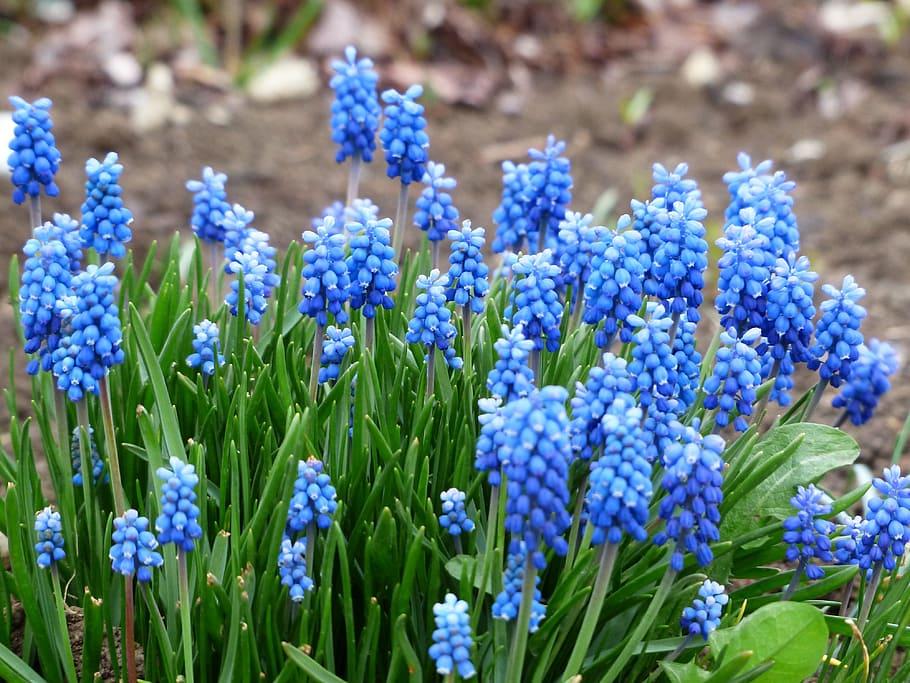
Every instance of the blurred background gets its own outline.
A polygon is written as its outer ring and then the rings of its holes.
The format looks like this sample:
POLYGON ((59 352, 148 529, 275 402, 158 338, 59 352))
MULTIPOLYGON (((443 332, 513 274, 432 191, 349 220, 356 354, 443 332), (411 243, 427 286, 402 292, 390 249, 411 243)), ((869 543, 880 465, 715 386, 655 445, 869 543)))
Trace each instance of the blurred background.
MULTIPOLYGON (((228 197, 257 213, 256 225, 283 248, 328 204, 344 196, 347 169, 336 167, 329 137, 328 63, 350 42, 376 61, 383 88, 425 84, 432 159, 443 162, 460 183, 453 195, 463 217, 490 228, 490 214, 499 201, 501 161, 523 158, 529 146, 541 147, 549 131, 567 140, 575 181, 573 209, 611 220, 627 209, 630 198, 649 196, 651 163, 687 161, 705 196, 710 242, 720 234, 727 197, 721 174, 736 167, 737 152, 774 160, 797 184, 795 195, 804 248, 824 282, 836 282, 850 271, 867 290, 865 333, 897 344, 906 362, 910 325, 910 0, 893 1, 501 0, 139 0, 132 2, 69 0, 0 0, 0 94, 52 97, 57 143, 63 155, 59 199, 45 201, 44 211, 79 212, 86 159, 116 150, 124 164, 124 197, 135 216, 133 246, 139 251, 187 227, 191 201, 183 183, 209 164, 229 174, 228 197)), ((904 369, 871 425, 857 431, 867 464, 887 460, 910 404, 909 372, 904 369)), ((19 251, 28 231, 26 212, 5 199, 0 215, 0 297, 7 298, 8 255, 19 251)), ((398 185, 385 182, 382 160, 367 168, 362 191, 393 215, 398 185)), ((0 371, 19 385, 27 381, 24 371, 8 374, 9 347, 15 342, 11 307, 0 306, 0 371)), ((0 106, 0 139, 5 141, 13 129, 5 101, 0 106)), ((833 422, 829 399, 820 419, 833 422)), ((0 427, 9 420, 0 407, 0 427)))

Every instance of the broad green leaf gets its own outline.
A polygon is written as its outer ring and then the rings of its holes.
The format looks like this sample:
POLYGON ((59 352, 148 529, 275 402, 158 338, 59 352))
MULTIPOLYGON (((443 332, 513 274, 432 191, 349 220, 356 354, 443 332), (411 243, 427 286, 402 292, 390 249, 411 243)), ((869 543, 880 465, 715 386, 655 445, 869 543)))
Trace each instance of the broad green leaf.
POLYGON ((308 675, 314 681, 318 683, 345 683, 342 679, 336 676, 331 673, 302 651, 289 643, 283 643, 283 648, 289 659, 308 675))
POLYGON ((710 673, 699 667, 693 662, 684 663, 660 661, 660 666, 671 683, 702 683, 709 680, 710 673))
POLYGON ((773 661, 773 665, 756 680, 768 683, 798 682, 811 675, 816 669, 826 651, 828 631, 822 612, 810 605, 791 602, 778 602, 766 606, 751 614, 733 628, 716 631, 709 638, 709 647, 716 660, 720 660, 723 652, 727 658, 752 650, 749 669, 767 661, 773 661))
POLYGON ((20 681, 23 683, 45 683, 45 679, 40 676, 21 659, 5 646, 0 643, 0 673, 5 681, 20 681))

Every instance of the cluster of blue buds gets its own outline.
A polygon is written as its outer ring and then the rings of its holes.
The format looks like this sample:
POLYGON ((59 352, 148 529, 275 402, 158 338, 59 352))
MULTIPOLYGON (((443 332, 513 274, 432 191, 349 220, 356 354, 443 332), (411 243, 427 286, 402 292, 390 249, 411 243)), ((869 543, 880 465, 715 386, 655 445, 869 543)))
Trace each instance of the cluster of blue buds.
POLYGON ((408 325, 406 341, 412 344, 420 344, 426 348, 428 360, 435 348, 443 352, 447 365, 454 369, 460 369, 463 364, 462 359, 458 357, 452 344, 457 334, 457 330, 451 321, 452 312, 446 305, 445 285, 447 284, 447 276, 442 275, 435 269, 428 275, 419 275, 416 284, 417 290, 424 290, 417 296, 415 311, 408 325))
POLYGON ((454 189, 456 185, 454 178, 445 177, 445 166, 440 163, 429 161, 421 180, 425 187, 416 201, 416 209, 414 217, 414 225, 426 233, 430 242, 438 242, 445 238, 449 232, 457 227, 459 212, 448 191, 454 189))
POLYGON ((561 155, 565 152, 566 144, 562 141, 557 141, 553 135, 549 135, 544 150, 530 149, 529 154, 531 161, 528 166, 528 192, 529 203, 527 209, 529 229, 530 250, 537 244, 537 251, 556 245, 559 224, 565 217, 566 210, 572 199, 571 191, 573 184, 571 173, 571 165, 568 159, 561 155), (545 243, 539 242, 541 232, 547 235, 545 243))
POLYGON ((12 197, 15 204, 22 204, 26 197, 39 197, 42 191, 49 197, 56 197, 59 193, 54 177, 59 168, 61 157, 52 132, 53 124, 50 114, 51 100, 47 98, 40 98, 31 104, 19 96, 11 96, 9 101, 13 108, 12 120, 14 124, 13 137, 9 142, 10 154, 8 158, 8 164, 14 189, 12 197))
POLYGON ((790 503, 797 513, 783 521, 783 541, 788 544, 785 557, 788 562, 800 562, 798 571, 804 570, 808 579, 815 580, 824 577, 824 569, 813 562, 813 558, 822 563, 833 562, 830 537, 835 528, 834 523, 822 518, 832 512, 829 500, 824 492, 810 484, 808 487, 799 486, 796 495, 791 498, 790 503))
POLYGON ((485 231, 483 227, 473 228, 470 220, 465 220, 460 228, 447 231, 451 250, 448 276, 447 299, 462 307, 470 305, 472 314, 481 314, 485 307, 485 298, 489 292, 488 274, 489 270, 483 258, 483 248, 485 241, 485 231))
POLYGON ((486 386, 494 397, 500 398, 505 404, 516 398, 527 396, 534 387, 534 374, 528 364, 529 353, 535 348, 533 341, 525 338, 521 326, 510 328, 504 324, 501 328, 501 337, 494 343, 497 359, 487 378, 486 386))
POLYGON ((199 478, 193 465, 182 462, 179 458, 172 456, 169 460, 170 468, 164 467, 158 468, 156 475, 163 482, 159 516, 155 522, 158 542, 163 545, 174 543, 179 551, 188 552, 194 550, 195 540, 202 537, 203 531, 198 522, 200 511, 195 502, 197 498, 196 488, 199 484, 199 478))
POLYGON ((647 448, 646 437, 642 429, 642 410, 636 406, 633 397, 628 394, 619 394, 603 418, 602 430, 607 436, 603 448, 603 454, 591 463, 588 490, 585 500, 589 523, 594 527, 592 542, 596 545, 607 543, 616 544, 620 542, 624 533, 639 542, 646 541, 648 534, 646 530, 652 493, 651 473, 653 468, 645 455, 647 448))
POLYGON ((564 218, 559 225, 556 249, 556 259, 562 271, 561 284, 565 286, 572 286, 573 290, 572 300, 573 308, 580 299, 591 271, 592 261, 596 245, 610 242, 610 233, 605 226, 593 225, 593 215, 567 211, 564 218))
POLYGON ((72 279, 73 296, 69 296, 59 310, 66 321, 64 325, 65 331, 52 355, 53 361, 53 372, 57 379, 57 389, 66 392, 71 401, 80 401, 86 392, 98 394, 99 382, 106 376, 108 369, 124 361, 124 354, 121 346, 122 334, 115 292, 117 284, 113 263, 108 262, 99 267, 92 264, 72 279))
POLYGON ((602 366, 591 367, 586 383, 577 382, 575 394, 571 401, 572 417, 570 433, 574 455, 588 461, 596 456, 604 446, 609 435, 604 429, 603 420, 608 410, 618 397, 634 392, 633 385, 627 369, 626 361, 609 353, 605 353, 602 358, 602 366))
POLYGON ((373 67, 373 62, 368 58, 357 58, 356 48, 349 46, 345 48, 345 59, 331 62, 334 74, 329 83, 336 96, 331 107, 331 140, 340 146, 335 157, 339 164, 349 157, 359 157, 367 162, 371 161, 376 146, 375 139, 381 113, 377 95, 378 76, 373 67))
MULTIPOLYGON (((507 564, 503 577, 503 591, 498 594, 492 607, 493 618, 508 621, 512 621, 517 619, 520 608, 526 560, 526 551, 525 544, 521 542, 519 552, 508 554, 507 564)), ((536 632, 546 615, 546 605, 542 603, 542 595, 539 589, 540 579, 539 574, 535 579, 535 588, 531 608, 531 616, 528 629, 530 633, 536 632)))
POLYGON ((893 346, 875 339, 871 339, 868 346, 860 345, 857 361, 852 365, 850 378, 843 386, 832 402, 833 408, 844 408, 853 425, 862 425, 872 417, 881 397, 891 389, 890 377, 898 370, 899 358, 893 346))
POLYGON ((243 310, 244 317, 253 325, 258 325, 268 306, 267 300, 273 288, 279 284, 279 277, 269 266, 267 259, 247 240, 243 244, 240 250, 236 250, 228 266, 229 271, 238 276, 231 284, 231 290, 224 299, 234 316, 240 315, 240 283, 242 280, 244 297, 243 310))
POLYGON ((345 225, 350 234, 349 246, 350 250, 346 263, 350 279, 350 301, 352 309, 363 309, 364 318, 374 318, 378 308, 392 309, 395 304, 388 293, 395 290, 398 270, 390 234, 391 220, 387 218, 380 220, 371 220, 366 223, 352 222, 345 225))
POLYGON ((140 583, 147 583, 151 581, 153 569, 163 565, 163 557, 158 551, 159 544, 154 535, 149 529, 149 520, 139 515, 135 509, 129 509, 121 516, 113 520, 112 544, 109 553, 113 571, 126 576, 135 576, 140 583))
POLYGON ((70 261, 65 244, 61 241, 59 232, 50 222, 34 229, 32 237, 26 242, 23 251, 26 257, 20 282, 19 299, 19 309, 25 342, 24 351, 28 354, 37 354, 37 358, 31 359, 27 367, 28 373, 34 375, 41 369, 49 370, 52 363, 52 355, 59 342, 62 322, 57 304, 70 294, 72 279, 70 261))
POLYGON ((191 180, 186 182, 186 187, 193 195, 193 211, 191 219, 191 225, 195 234, 202 242, 224 242, 224 233, 223 220, 230 207, 226 199, 225 183, 228 177, 223 173, 217 173, 210 167, 204 167, 201 180, 191 180))
POLYGON ((818 323, 815 342, 809 350, 811 356, 808 362, 809 369, 818 369, 822 379, 837 387, 845 380, 849 380, 852 366, 859 356, 859 348, 863 343, 863 336, 859 329, 867 311, 857 302, 865 295, 865 290, 859 287, 851 275, 847 275, 844 279, 842 289, 838 290, 832 285, 824 285, 822 289, 829 298, 821 304, 821 317, 818 323))
MULTIPOLYGON (((591 272, 584 287, 584 322, 596 326, 603 320, 604 325, 595 330, 595 343, 600 348, 607 348, 622 324, 641 309, 643 292, 643 279, 649 268, 650 260, 644 252, 645 246, 638 232, 627 229, 632 220, 627 214, 618 219, 617 232, 607 234, 606 239, 595 241, 592 245, 591 272)), ((631 341, 633 331, 624 325, 620 336, 625 343, 631 341)))
POLYGON ((218 325, 204 318, 200 323, 194 325, 192 344, 193 352, 187 357, 186 362, 189 367, 200 370, 206 376, 214 375, 216 366, 224 366, 225 360, 221 352, 218 325))
POLYGON ((512 326, 522 325, 525 337, 533 341, 536 351, 545 348, 551 352, 558 350, 560 342, 560 327, 563 310, 557 290, 557 281, 560 275, 560 268, 552 262, 552 252, 548 249, 538 253, 520 256, 512 269, 515 280, 509 296, 509 303, 504 316, 512 326))
POLYGON ((399 178, 404 186, 423 179, 428 158, 429 138, 425 131, 427 123, 424 114, 424 107, 416 101, 423 93, 422 85, 411 85, 403 94, 393 90, 387 90, 382 93, 382 99, 385 103, 383 126, 379 136, 385 151, 388 178, 399 178))
POLYGON ((64 243, 69 259, 69 268, 72 274, 78 273, 81 269, 82 253, 83 244, 79 234, 80 230, 79 222, 67 214, 61 213, 54 213, 51 222, 45 222, 45 226, 52 227, 56 234, 58 239, 64 243))
POLYGON ((328 322, 328 314, 332 315, 335 321, 342 324, 347 321, 347 314, 344 309, 351 285, 348 269, 345 259, 345 235, 335 230, 335 217, 327 216, 312 231, 308 230, 303 233, 303 240, 311 247, 303 253, 304 264, 302 272, 304 283, 302 291, 303 297, 299 307, 301 313, 315 319, 318 326, 324 327, 328 322))
MULTIPOLYGON (((475 469, 480 472, 486 472, 488 481, 491 487, 499 487, 501 483, 502 463, 500 456, 500 446, 507 440, 504 432, 505 422, 501 408, 503 404, 503 397, 495 396, 478 399, 478 421, 480 428, 475 447, 475 469)), ((518 400, 518 395, 512 400, 518 400)))
POLYGON ((440 494, 442 505, 442 513, 439 518, 440 526, 452 536, 470 533, 474 530, 475 524, 467 515, 465 504, 466 493, 453 487, 440 494))
POLYGON ((552 548, 557 555, 565 555, 569 547, 562 534, 572 523, 566 507, 569 501, 567 481, 571 446, 568 435, 569 423, 565 408, 567 390, 556 385, 533 390, 528 397, 512 401, 501 409, 503 421, 503 442, 499 446, 498 456, 507 480, 504 530, 511 535, 509 553, 518 553, 523 540, 536 567, 543 570, 545 564, 541 542, 552 548))
POLYGON ((331 325, 326 328, 326 335, 322 343, 321 365, 318 375, 318 382, 322 384, 337 380, 343 360, 347 353, 355 344, 355 339, 350 329, 346 328, 338 328, 331 325))
POLYGON ((294 491, 289 506, 287 528, 288 534, 305 532, 311 523, 320 529, 327 529, 331 524, 332 518, 337 508, 336 492, 328 474, 324 472, 324 464, 312 455, 305 461, 301 460, 298 464, 298 475, 294 485, 294 491))
MULTIPOLYGON (((74 485, 81 486, 83 483, 81 456, 81 442, 80 433, 81 427, 76 426, 73 431, 71 437, 71 459, 73 471, 72 481, 74 485)), ((92 472, 91 477, 93 483, 97 484, 102 475, 104 468, 104 463, 98 451, 94 436, 94 431, 92 427, 88 427, 88 432, 90 452, 90 456, 88 460, 91 464, 91 468, 92 472)))
POLYGON ((900 469, 896 464, 884 470, 882 478, 873 479, 873 487, 879 495, 871 497, 868 502, 858 549, 858 563, 861 569, 868 570, 876 565, 882 565, 886 571, 893 571, 905 552, 910 536, 910 477, 902 475, 900 469))
POLYGON ((529 170, 526 164, 517 164, 507 161, 502 163, 503 179, 503 187, 500 204, 493 212, 492 219, 497 228, 492 248, 495 253, 518 251, 526 247, 534 247, 530 244, 526 245, 524 241, 529 239, 528 206, 530 191, 529 170))
POLYGON ((307 591, 313 590, 314 586, 313 580, 308 576, 306 561, 306 539, 293 540, 285 534, 279 549, 277 562, 281 584, 289 588, 289 596, 292 602, 302 602, 307 591))
POLYGON ((83 243, 94 248, 98 254, 109 254, 115 258, 122 258, 126 253, 125 243, 131 240, 132 232, 129 226, 133 219, 132 213, 124 206, 119 178, 124 168, 115 152, 109 152, 102 162, 92 158, 87 161, 85 167, 87 178, 85 186, 85 200, 81 206, 82 224, 80 236, 83 243))
POLYGON ((726 593, 723 585, 707 578, 699 588, 698 593, 691 605, 684 608, 680 621, 680 625, 683 631, 689 636, 701 635, 704 641, 707 641, 710 635, 720 624, 723 610, 729 601, 729 597, 726 593))
POLYGON ((717 351, 714 368, 704 385, 705 396, 704 407, 709 410, 716 410, 715 421, 718 426, 723 427, 727 426, 733 413, 737 413, 733 423, 737 431, 745 431, 748 427, 748 418, 752 413, 752 407, 756 400, 756 392, 761 383, 762 365, 757 350, 751 345, 761 338, 761 331, 756 327, 737 337, 735 328, 731 327, 720 334, 721 345, 717 351))
POLYGON ((755 327, 764 327, 766 299, 772 257, 766 237, 757 232, 754 222, 754 208, 748 206, 742 210, 739 222, 725 225, 724 235, 715 242, 723 252, 718 261, 718 293, 714 305, 720 314, 723 330, 733 326, 739 333, 755 327))
POLYGON ((37 513, 34 527, 38 540, 35 546, 38 567, 45 569, 52 567, 55 563, 65 559, 66 555, 64 548, 64 538, 62 532, 62 523, 60 513, 51 507, 46 507, 37 513))
POLYGON ((659 516, 666 521, 666 527, 654 537, 654 542, 659 546, 671 541, 674 545, 669 566, 679 572, 683 567, 684 555, 692 551, 701 567, 712 563, 713 555, 709 544, 719 540, 720 506, 723 499, 722 485, 725 462, 721 456, 726 445, 719 435, 702 436, 698 431, 698 421, 692 426, 680 427, 681 440, 669 443, 663 453, 664 474, 660 484, 667 494, 659 503, 659 516))
POLYGON ((704 273, 707 268, 707 257, 708 245, 704 238, 705 228, 702 222, 707 214, 698 197, 690 196, 684 201, 678 201, 668 209, 667 223, 660 226, 659 243, 652 256, 651 276, 656 283, 656 295, 676 318, 684 313, 689 321, 698 322, 700 317, 698 311, 703 299, 704 273))
MULTIPOLYGON (((252 228, 252 223, 255 217, 254 212, 246 210, 242 205, 235 203, 232 208, 226 211, 221 221, 221 225, 224 232, 224 254, 226 260, 230 261, 236 252, 246 240, 252 228)), ((225 272, 230 272, 226 265, 225 272)))
POLYGON ((702 357, 697 349, 695 336, 697 324, 689 321, 679 321, 672 347, 677 363, 677 382, 676 397, 679 402, 679 408, 673 411, 681 414, 695 403, 701 377, 701 365, 702 357))
POLYGON ((457 671, 460 677, 466 679, 473 677, 476 671, 470 657, 472 642, 470 620, 468 605, 464 600, 458 600, 454 594, 447 593, 444 602, 435 604, 433 608, 434 620, 436 627, 432 634, 433 644, 429 649, 429 654, 436 664, 436 672, 447 677, 457 671))
POLYGON ((667 411, 677 387, 677 360, 674 354, 668 330, 672 327, 673 322, 662 305, 650 301, 646 308, 647 320, 633 314, 627 317, 626 323, 635 330, 633 338, 636 343, 628 370, 636 385, 641 405, 647 410, 654 404, 660 411, 667 411))

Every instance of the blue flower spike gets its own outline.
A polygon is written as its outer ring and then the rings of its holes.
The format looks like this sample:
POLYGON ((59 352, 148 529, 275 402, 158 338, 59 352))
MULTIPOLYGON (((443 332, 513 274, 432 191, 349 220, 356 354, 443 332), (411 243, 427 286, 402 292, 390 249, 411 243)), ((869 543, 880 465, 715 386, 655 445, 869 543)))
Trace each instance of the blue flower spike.
POLYGON ((523 335, 534 342, 534 350, 531 355, 531 368, 535 375, 539 375, 539 360, 540 352, 544 347, 552 353, 559 349, 561 334, 560 327, 563 311, 557 290, 560 268, 552 262, 552 253, 549 249, 539 253, 520 256, 512 269, 514 280, 509 296, 509 302, 504 317, 512 326, 523 325, 523 335))
POLYGON ((496 231, 492 246, 494 253, 513 253, 532 248, 536 245, 537 232, 529 230, 529 206, 532 194, 532 188, 530 184, 530 171, 526 164, 517 164, 507 161, 502 164, 502 180, 503 186, 500 205, 493 211, 492 218, 496 231))
POLYGON ((629 375, 626 361, 609 353, 604 353, 600 365, 591 368, 584 384, 577 382, 575 394, 571 401, 572 418, 570 432, 574 456, 589 461, 601 454, 609 439, 609 432, 605 431, 603 420, 615 400, 634 391, 633 382, 629 375))
POLYGON ((646 320, 634 314, 628 316, 626 322, 634 331, 632 336, 636 344, 633 348, 631 361, 629 365, 629 375, 635 379, 636 388, 639 392, 639 401, 643 408, 650 411, 652 405, 661 411, 668 411, 678 385, 678 363, 672 347, 669 330, 673 327, 673 321, 661 304, 649 302, 646 308, 646 320))
POLYGON ((416 208, 413 224, 424 232, 431 244, 432 268, 438 268, 440 242, 452 231, 456 229, 459 216, 459 212, 453 201, 449 191, 455 188, 456 182, 453 178, 445 176, 445 165, 429 160, 421 180, 425 187, 416 201, 416 208))
POLYGON ((708 245, 704 238, 706 233, 703 222, 707 214, 699 198, 690 195, 686 201, 678 201, 668 208, 667 222, 659 227, 659 244, 653 253, 651 275, 657 284, 656 296, 665 306, 675 320, 683 318, 696 323, 700 320, 699 308, 703 300, 704 273, 707 268, 707 257, 708 245))
POLYGON ((835 524, 823 518, 831 513, 830 500, 823 491, 811 484, 807 487, 799 486, 796 495, 791 498, 790 503, 797 513, 783 521, 783 541, 788 544, 785 557, 788 562, 798 562, 793 578, 784 594, 784 599, 788 598, 796 588, 803 573, 811 581, 823 578, 825 570, 813 561, 820 563, 829 563, 833 561, 831 536, 835 529, 835 524))
POLYGON ((529 248, 535 251, 556 247, 560 222, 565 218, 567 208, 571 202, 573 184, 570 161, 563 154, 566 148, 565 142, 556 140, 553 135, 549 135, 543 150, 529 149, 530 160, 528 167, 529 202, 527 213, 530 243, 529 248))
POLYGON ((477 674, 471 658, 472 638, 468 603, 463 600, 458 600, 454 594, 448 593, 442 603, 436 603, 433 608, 435 628, 432 634, 433 643, 429 649, 429 654, 435 664, 437 673, 453 681, 455 674, 464 679, 470 679, 477 674))
MULTIPOLYGON (((509 553, 507 560, 507 565, 503 575, 503 589, 497 596, 492 607, 492 618, 507 621, 512 621, 517 619, 520 607, 526 560, 524 543, 521 543, 519 553, 509 553)), ((546 615, 546 605, 542 603, 542 595, 539 589, 540 578, 538 575, 535 579, 535 587, 531 605, 531 616, 528 628, 529 634, 537 631, 546 615)))
POLYGON ((462 550, 460 537, 473 531, 475 527, 474 523, 467 515, 465 504, 466 495, 462 490, 451 488, 439 495, 442 502, 441 509, 442 513, 439 517, 440 527, 452 537, 455 543, 457 553, 461 554, 462 550))
MULTIPOLYGON (((225 212, 221 222, 224 232, 224 252, 225 260, 229 262, 233 257, 235 253, 249 237, 250 232, 253 228, 252 223, 256 215, 251 211, 246 210, 242 205, 235 203, 230 209, 225 212)), ((226 264, 225 271, 230 272, 226 264)))
POLYGON ((337 509, 336 491, 329 476, 324 470, 324 463, 311 455, 306 461, 301 460, 298 464, 298 473, 289 507, 287 527, 288 534, 308 533, 316 528, 324 530, 328 528, 337 509))
MULTIPOLYGON (((55 182, 55 175, 59 169, 61 158, 52 130, 53 124, 50 114, 52 103, 49 98, 40 98, 31 103, 18 96, 11 96, 9 101, 13 108, 12 118, 14 125, 13 136, 9 143, 10 154, 7 161, 13 186, 12 198, 15 204, 22 204, 28 196, 36 205, 42 192, 49 197, 56 197, 59 193, 59 189, 55 182)), ((40 222, 40 215, 32 215, 32 227, 36 227, 40 222)))
POLYGON ((756 230, 753 207, 745 207, 741 212, 740 221, 726 224, 723 236, 715 242, 723 252, 718 261, 718 293, 714 305, 721 316, 722 329, 734 327, 739 334, 755 327, 763 327, 773 258, 767 238, 756 230))
POLYGON ((81 206, 82 224, 80 235, 83 244, 94 249, 99 254, 109 254, 114 258, 123 258, 126 254, 125 244, 131 240, 133 231, 129 228, 133 218, 131 211, 124 206, 119 179, 123 169, 116 153, 110 151, 102 161, 92 158, 87 161, 85 168, 87 179, 85 186, 85 200, 81 206))
POLYGON ((303 601, 307 592, 313 590, 314 582, 308 575, 306 559, 306 539, 293 540, 286 534, 282 539, 279 550, 277 560, 281 584, 288 588, 291 601, 298 604, 303 601))
POLYGON ((304 266, 302 270, 304 281, 302 292, 303 298, 299 306, 300 313, 315 319, 318 327, 323 328, 328 324, 330 314, 337 323, 344 324, 348 316, 343 307, 350 293, 351 283, 345 253, 346 240, 344 234, 336 229, 336 222, 334 216, 327 216, 312 229, 303 232, 303 240, 309 247, 303 254, 304 266))
POLYGON ((719 627, 723 611, 729 600, 725 587, 719 583, 706 578, 699 588, 698 592, 691 605, 684 608, 680 621, 680 627, 689 639, 699 635, 706 642, 712 632, 719 627))
POLYGON ((359 159, 369 163, 372 159, 376 146, 375 139, 381 113, 377 92, 378 75, 370 58, 358 58, 355 46, 346 46, 344 53, 346 58, 334 60, 331 65, 334 72, 329 84, 335 95, 331 110, 332 141, 338 145, 336 160, 339 164, 350 158, 355 162, 359 159))
POLYGON ((193 211, 191 219, 191 225, 194 232, 201 241, 210 243, 217 242, 224 242, 225 234, 223 223, 224 217, 231 208, 226 199, 225 185, 227 181, 227 175, 223 173, 217 173, 210 167, 204 167, 202 173, 202 179, 187 181, 186 187, 193 195, 193 211))
POLYGON ((834 408, 845 409, 837 424, 839 427, 848 417, 854 425, 861 425, 871 419, 878 405, 880 398, 891 389, 890 377, 896 373, 900 363, 897 352, 891 345, 873 338, 868 345, 860 345, 858 359, 852 366, 850 379, 844 384, 832 403, 834 408))
POLYGON ((500 399, 505 404, 516 398, 527 396, 534 387, 535 377, 528 364, 529 356, 534 347, 533 341, 524 337, 522 326, 510 328, 504 324, 501 328, 501 337, 493 344, 498 358, 488 376, 486 385, 492 396, 500 399))
POLYGON ((480 315, 485 309, 485 300, 490 288, 488 277, 489 269, 483 259, 483 250, 485 242, 485 231, 483 227, 472 228, 471 220, 464 220, 460 228, 454 228, 448 231, 448 237, 451 243, 450 266, 448 276, 447 299, 464 309, 466 321, 471 313, 480 315))
POLYGON ((221 352, 218 326, 206 319, 193 326, 193 336, 192 343, 193 353, 187 357, 186 362, 189 367, 200 370, 205 377, 214 375, 216 366, 224 366, 225 360, 221 352))
POLYGON ((761 383, 761 361, 753 344, 762 337, 759 328, 753 328, 741 336, 737 336, 735 329, 731 327, 720 335, 721 346, 717 350, 714 369, 705 382, 704 387, 705 394, 704 407, 709 410, 716 410, 715 425, 720 428, 727 426, 735 413, 733 423, 736 431, 745 431, 748 427, 748 419, 752 414, 757 390, 761 383))
POLYGON ((160 467, 156 472, 157 478, 163 482, 160 506, 160 513, 155 522, 158 542, 162 545, 173 543, 177 548, 178 554, 190 552, 194 549, 196 540, 202 537, 203 531, 198 522, 200 511, 196 504, 197 496, 196 489, 199 484, 199 477, 193 465, 185 463, 173 455, 169 460, 169 467, 160 467))
POLYGON ((319 384, 324 384, 328 382, 337 380, 345 357, 355 344, 355 339, 351 330, 347 328, 338 328, 330 324, 326 330, 325 338, 322 342, 322 355, 320 360, 321 366, 319 370, 318 379, 319 384))
POLYGON ((272 249, 267 242, 255 240, 254 236, 264 237, 264 233, 255 230, 254 235, 249 236, 235 253, 228 265, 228 270, 237 277, 231 282, 231 290, 224 299, 233 316, 241 315, 254 326, 259 324, 268 307, 268 299, 281 280, 275 270, 275 261, 270 254, 272 249), (243 303, 241 312, 240 295, 241 281, 243 285, 243 303))
POLYGON ((452 312, 446 305, 445 289, 448 279, 437 270, 433 270, 429 275, 419 275, 416 284, 417 289, 423 291, 417 296, 415 311, 408 325, 406 341, 411 344, 421 344, 426 350, 427 374, 427 396, 433 393, 435 349, 441 351, 448 366, 453 369, 461 369, 463 362, 457 355, 452 343, 457 335, 457 330, 451 319, 452 312))
MULTIPOLYGON (((77 426, 72 432, 70 445, 71 447, 71 459, 73 470, 72 483, 77 486, 82 486, 83 482, 81 451, 81 442, 80 433, 81 427, 77 426)), ((90 456, 87 462, 91 464, 91 477, 92 483, 97 484, 101 477, 104 470, 104 463, 98 451, 96 442, 94 438, 94 430, 89 426, 88 431, 90 450, 90 456)))
POLYGON ((572 287, 571 307, 573 312, 579 311, 586 283, 592 270, 592 261, 596 250, 603 254, 605 243, 611 239, 611 234, 606 227, 593 225, 593 215, 567 211, 564 220, 560 222, 556 250, 556 259, 562 271, 561 285, 572 287))
POLYGON ((109 554, 113 571, 128 577, 135 576, 140 583, 149 583, 152 578, 152 569, 161 567, 164 562, 162 555, 158 552, 159 544, 153 533, 149 529, 149 520, 139 515, 135 509, 128 509, 122 516, 116 517, 113 521, 112 543, 109 554))
POLYGON ((51 507, 46 507, 36 514, 34 527, 37 538, 35 549, 38 567, 44 569, 55 567, 56 563, 65 559, 64 540, 60 513, 51 507))
POLYGON ((398 266, 395 260, 395 251, 391 244, 391 219, 369 220, 365 223, 350 222, 345 226, 350 236, 349 243, 350 250, 346 263, 350 279, 349 297, 351 309, 362 309, 363 316, 367 319, 366 326, 367 347, 372 347, 372 335, 374 319, 379 309, 390 309, 394 307, 394 303, 389 293, 395 290, 398 266))

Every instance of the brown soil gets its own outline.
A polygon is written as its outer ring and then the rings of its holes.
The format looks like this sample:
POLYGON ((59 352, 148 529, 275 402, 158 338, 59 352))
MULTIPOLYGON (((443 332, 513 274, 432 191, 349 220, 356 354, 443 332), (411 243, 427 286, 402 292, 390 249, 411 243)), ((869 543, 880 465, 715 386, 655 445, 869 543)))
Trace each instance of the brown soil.
MULTIPOLYGON (((747 106, 731 104, 719 88, 696 90, 679 76, 679 66, 691 43, 719 43, 704 36, 702 13, 686 23, 668 21, 654 31, 653 49, 567 76, 537 76, 519 116, 508 116, 492 105, 484 110, 456 108, 433 102, 428 108, 432 155, 460 181, 455 198, 463 216, 487 227, 500 195, 500 159, 520 157, 528 146, 540 146, 549 131, 568 140, 575 175, 573 209, 588 210, 605 190, 615 188, 623 211, 631 198, 647 196, 651 163, 687 161, 704 192, 711 230, 717 235, 727 199, 721 177, 743 149, 756 159, 773 158, 798 184, 795 201, 806 252, 825 281, 837 283, 850 271, 868 291, 866 333, 907 347, 910 303, 910 232, 905 228, 910 202, 910 164, 890 163, 886 149, 910 135, 910 42, 903 40, 888 52, 876 41, 840 42, 823 36, 813 22, 812 3, 798 3, 799 10, 766 11, 740 36, 726 37, 718 46, 726 82, 743 81, 752 87, 755 99, 747 106), (634 130, 620 122, 621 104, 640 87, 651 88, 656 96, 644 123, 634 130), (819 158, 796 160, 793 145, 804 140, 820 141, 824 151, 819 158), (825 108, 830 102, 840 103, 839 113, 825 108)), ((264 107, 184 85, 178 94, 194 113, 187 125, 138 136, 131 131, 126 113, 108 104, 105 90, 60 77, 42 84, 41 93, 53 97, 58 144, 64 155, 58 200, 45 203, 45 210, 78 211, 83 186, 82 161, 115 149, 125 165, 125 197, 135 216, 133 247, 140 249, 187 227, 190 201, 182 183, 208 164, 228 173, 230 198, 257 212, 257 223, 280 247, 295 239, 322 207, 343 195, 346 169, 336 167, 328 137, 328 95, 324 92, 306 101, 264 107), (202 113, 212 101, 229 108, 232 120, 225 127, 209 122, 202 113)), ((871 425, 855 431, 869 462, 887 457, 908 409, 910 365, 906 365, 871 425)), ((6 269, 6 255, 19 250, 26 234, 26 210, 11 206, 0 214, 0 269, 6 269)), ((363 192, 393 215, 397 188, 385 179, 380 163, 367 168, 363 192)), ((0 92, 18 92, 16 75, 29 58, 23 51, 0 46, 0 92)), ((10 308, 0 307, 0 344, 5 349, 14 338, 10 308)), ((828 407, 817 418, 831 423, 835 417, 828 407)))

